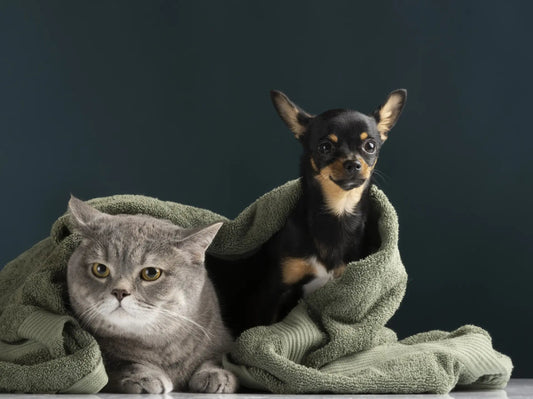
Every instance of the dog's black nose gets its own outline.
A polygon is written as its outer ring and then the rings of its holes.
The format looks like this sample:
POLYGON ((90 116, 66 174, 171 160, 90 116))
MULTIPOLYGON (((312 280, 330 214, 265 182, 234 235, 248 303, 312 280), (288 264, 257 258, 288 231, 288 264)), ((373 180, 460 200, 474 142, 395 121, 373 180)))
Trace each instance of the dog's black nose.
POLYGON ((348 160, 343 163, 344 169, 349 173, 354 173, 362 168, 361 162, 357 161, 358 160, 354 161, 348 160))

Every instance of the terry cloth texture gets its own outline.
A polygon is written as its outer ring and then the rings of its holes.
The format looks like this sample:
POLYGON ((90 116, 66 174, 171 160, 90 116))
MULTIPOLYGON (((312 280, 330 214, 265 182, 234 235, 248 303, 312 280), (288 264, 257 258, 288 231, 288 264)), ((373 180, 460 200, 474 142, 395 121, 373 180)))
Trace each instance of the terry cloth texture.
MULTIPOLYGON (((395 333, 383 326, 396 310, 404 293, 406 277, 397 248, 397 224, 395 212, 382 192, 372 186, 373 206, 379 215, 381 247, 378 252, 361 261, 350 264, 342 278, 331 282, 301 302, 282 322, 271 326, 251 329, 241 336, 235 350, 224 363, 240 376, 242 384, 258 389, 289 393, 306 392, 447 392, 456 385, 466 385, 496 388, 504 386, 509 378, 512 366, 510 360, 492 349, 489 335, 478 327, 466 326, 450 334, 438 331, 420 334, 397 343, 395 333)), ((68 216, 64 215, 54 223, 50 236, 6 265, 0 273, 0 392, 97 393, 107 382, 100 351, 94 338, 84 331, 70 314, 66 283, 66 267, 70 256, 80 241, 80 236, 70 233, 68 216)), ((239 257, 254 251, 282 227, 300 195, 301 189, 298 181, 292 181, 262 196, 232 221, 207 210, 142 196, 124 195, 95 199, 88 202, 98 209, 109 214, 145 214, 171 221, 183 227, 198 227, 221 221, 225 222, 209 249, 212 255, 223 257, 239 257)))

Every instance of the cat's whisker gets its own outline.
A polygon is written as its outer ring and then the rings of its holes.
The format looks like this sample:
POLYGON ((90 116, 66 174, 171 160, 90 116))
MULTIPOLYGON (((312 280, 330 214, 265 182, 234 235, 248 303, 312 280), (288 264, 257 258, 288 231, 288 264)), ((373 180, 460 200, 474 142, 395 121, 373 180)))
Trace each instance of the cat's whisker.
POLYGON ((197 331, 194 327, 199 328, 203 333, 207 335, 205 329, 199 324, 189 319, 184 316, 169 311, 165 309, 155 307, 149 310, 156 311, 160 316, 164 317, 168 320, 174 320, 172 321, 180 320, 184 320, 189 322, 192 324, 184 324, 180 323, 182 327, 186 328, 188 330, 193 333, 197 331))
POLYGON ((180 319, 187 322, 201 330, 204 335, 211 341, 213 337, 209 333, 206 328, 201 325, 193 320, 187 317, 177 313, 171 312, 165 309, 158 308, 153 305, 145 304, 137 304, 138 307, 153 311, 155 311, 162 316, 175 320, 180 319))
POLYGON ((82 327, 87 327, 91 322, 98 314, 98 312, 96 309, 99 305, 98 303, 91 306, 85 310, 78 316, 82 327))
POLYGON ((95 308, 99 306, 99 305, 100 304, 96 303, 90 306, 78 315, 79 318, 83 318, 87 313, 92 312, 95 308))
POLYGON ((94 320, 101 316, 99 309, 101 307, 101 303, 97 302, 86 309, 78 316, 78 319, 82 328, 92 331, 95 335, 105 321, 101 319, 96 323, 94 323, 94 320))
POLYGON ((96 319, 99 315, 97 311, 96 310, 92 310, 87 316, 84 322, 87 326, 91 325, 94 319, 96 319))
POLYGON ((198 328, 193 325, 188 323, 184 323, 181 319, 165 314, 160 315, 161 318, 148 327, 155 331, 159 331, 162 329, 168 329, 168 323, 176 324, 176 322, 179 322, 179 325, 187 335, 198 337, 201 335, 203 337, 205 333, 200 333, 198 328))
POLYGON ((175 316, 190 323, 195 326, 199 328, 210 341, 212 338, 212 337, 206 329, 198 323, 194 321, 191 319, 179 314, 175 314, 175 316))

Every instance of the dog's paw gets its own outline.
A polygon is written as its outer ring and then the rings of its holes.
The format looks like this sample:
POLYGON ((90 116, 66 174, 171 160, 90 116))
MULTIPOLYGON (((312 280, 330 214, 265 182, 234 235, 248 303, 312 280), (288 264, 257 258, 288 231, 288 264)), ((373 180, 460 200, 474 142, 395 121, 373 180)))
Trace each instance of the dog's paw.
POLYGON ((210 369, 198 371, 194 374, 189 382, 189 387, 192 392, 207 393, 232 393, 236 391, 238 386, 237 379, 234 374, 227 370, 220 368, 210 368, 210 369))

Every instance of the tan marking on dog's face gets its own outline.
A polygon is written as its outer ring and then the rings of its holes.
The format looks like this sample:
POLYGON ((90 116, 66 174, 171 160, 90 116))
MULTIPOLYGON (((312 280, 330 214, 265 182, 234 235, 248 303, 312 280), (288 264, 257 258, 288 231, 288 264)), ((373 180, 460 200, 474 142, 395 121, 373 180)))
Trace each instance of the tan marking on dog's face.
POLYGON ((338 159, 321 169, 315 177, 320 184, 328 209, 335 215, 340 217, 344 214, 353 212, 353 210, 359 202, 363 192, 369 180, 376 162, 371 166, 360 156, 354 156, 338 159), (338 181, 346 178, 346 174, 344 166, 344 162, 348 160, 356 160, 361 163, 361 169, 358 175, 366 181, 360 186, 348 191, 344 190, 335 183, 331 179, 338 181))
POLYGON ((368 133, 366 132, 364 132, 360 134, 360 139, 363 140, 367 139, 368 137, 368 133))
POLYGON ((344 163, 345 159, 338 159, 333 162, 325 167, 320 171, 320 173, 326 175, 326 174, 336 180, 340 180, 344 178, 345 176, 345 171, 343 163, 344 163))
POLYGON ((353 212, 354 208, 359 202, 363 192, 368 182, 368 179, 360 186, 348 191, 344 190, 331 180, 330 177, 336 178, 331 175, 331 169, 327 167, 322 169, 320 173, 315 176, 321 187, 328 209, 335 215, 340 217, 344 214, 353 212))
POLYGON ((281 263, 282 267, 282 279, 283 283, 290 285, 302 280, 306 276, 314 274, 314 268, 307 260, 303 258, 288 257, 283 259, 281 263))
POLYGON ((337 143, 338 141, 338 136, 334 134, 330 134, 327 136, 332 142, 337 143))
POLYGON ((373 169, 373 167, 375 164, 371 166, 361 157, 358 157, 357 160, 361 163, 362 167, 360 173, 361 177, 362 177, 365 179, 369 179, 373 169))

